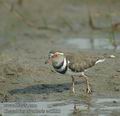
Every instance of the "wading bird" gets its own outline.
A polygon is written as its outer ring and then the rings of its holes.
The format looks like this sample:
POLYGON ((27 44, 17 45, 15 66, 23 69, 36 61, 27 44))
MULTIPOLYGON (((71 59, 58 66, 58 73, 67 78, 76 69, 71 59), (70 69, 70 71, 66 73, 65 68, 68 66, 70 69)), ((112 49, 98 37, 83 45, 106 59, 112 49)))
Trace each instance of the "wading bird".
POLYGON ((74 89, 75 83, 75 76, 83 77, 85 79, 86 83, 86 91, 87 93, 91 93, 92 92, 91 87, 89 81, 89 77, 83 72, 87 71, 87 69, 97 64, 97 63, 105 61, 105 57, 103 56, 104 55, 100 56, 93 54, 77 53, 79 54, 68 53, 64 53, 60 51, 50 51, 48 56, 48 60, 44 63, 48 63, 52 65, 56 72, 63 74, 69 74, 71 76, 72 80, 72 85, 71 89, 74 94, 75 92, 75 87, 74 89))

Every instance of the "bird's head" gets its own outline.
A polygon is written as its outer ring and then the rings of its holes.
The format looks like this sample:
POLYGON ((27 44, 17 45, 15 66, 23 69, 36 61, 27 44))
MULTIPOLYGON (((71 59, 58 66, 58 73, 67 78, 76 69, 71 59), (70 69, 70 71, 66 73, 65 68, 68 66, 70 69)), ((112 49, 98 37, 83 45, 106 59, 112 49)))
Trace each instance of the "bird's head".
POLYGON ((64 56, 65 57, 63 52, 57 51, 50 51, 48 55, 48 60, 45 61, 45 64, 51 64, 52 63, 54 65, 59 65, 59 63, 60 63, 64 60, 64 56))

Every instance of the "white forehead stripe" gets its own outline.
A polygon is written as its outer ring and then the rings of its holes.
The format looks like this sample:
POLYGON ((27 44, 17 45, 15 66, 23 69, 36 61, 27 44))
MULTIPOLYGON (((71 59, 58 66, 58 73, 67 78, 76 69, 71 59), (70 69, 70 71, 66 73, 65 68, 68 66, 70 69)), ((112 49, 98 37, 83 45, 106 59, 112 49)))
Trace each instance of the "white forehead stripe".
POLYGON ((65 54, 61 52, 56 52, 56 54, 63 55, 65 54))
POLYGON ((54 56, 55 54, 64 55, 64 53, 60 52, 56 52, 54 53, 50 53, 49 56, 50 57, 54 56))

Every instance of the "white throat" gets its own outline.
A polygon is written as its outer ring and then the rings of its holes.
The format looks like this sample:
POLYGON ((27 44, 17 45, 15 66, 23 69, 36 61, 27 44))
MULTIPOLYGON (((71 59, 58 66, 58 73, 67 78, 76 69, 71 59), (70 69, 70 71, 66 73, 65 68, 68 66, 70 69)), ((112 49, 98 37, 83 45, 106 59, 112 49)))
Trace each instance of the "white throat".
POLYGON ((61 72, 64 70, 65 70, 65 69, 67 65, 66 57, 65 59, 64 57, 63 66, 60 67, 62 68, 56 69, 55 68, 56 71, 61 72))

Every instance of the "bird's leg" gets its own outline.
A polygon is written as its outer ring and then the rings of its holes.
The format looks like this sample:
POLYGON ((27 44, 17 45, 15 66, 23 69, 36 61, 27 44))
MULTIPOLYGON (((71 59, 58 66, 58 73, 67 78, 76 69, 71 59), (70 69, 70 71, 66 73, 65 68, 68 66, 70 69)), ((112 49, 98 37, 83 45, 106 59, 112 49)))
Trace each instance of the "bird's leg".
POLYGON ((75 94, 75 90, 74 85, 75 87, 75 81, 74 76, 70 76, 72 77, 72 83, 71 90, 73 94, 75 94))
POLYGON ((79 76, 81 76, 85 79, 87 88, 86 91, 88 94, 92 93, 92 92, 89 81, 88 77, 83 73, 81 73, 83 74, 79 76))

